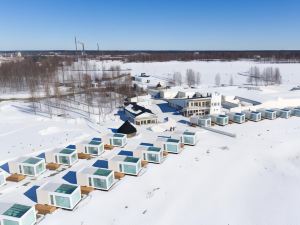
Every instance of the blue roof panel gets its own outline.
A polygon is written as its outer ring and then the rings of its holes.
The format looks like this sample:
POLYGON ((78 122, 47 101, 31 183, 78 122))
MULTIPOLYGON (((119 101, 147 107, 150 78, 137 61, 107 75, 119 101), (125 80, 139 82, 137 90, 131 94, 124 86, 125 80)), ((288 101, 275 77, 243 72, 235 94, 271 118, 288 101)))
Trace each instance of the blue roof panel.
POLYGON ((36 191, 40 186, 35 185, 35 186, 32 187, 25 192, 24 195, 34 202, 38 203, 37 202, 37 196, 36 191))
POLYGON ((91 166, 99 168, 103 168, 108 169, 108 161, 106 160, 98 160, 91 166))
POLYGON ((150 143, 146 143, 143 142, 139 144, 143 146, 148 146, 149 147, 154 146, 154 145, 150 143))
POLYGON ((70 171, 62 177, 64 180, 72 184, 77 184, 77 180, 76 173, 75 171, 70 171))
POLYGON ((9 167, 8 163, 6 163, 2 165, 1 164, 0 168, 5 171, 9 173, 10 173, 9 168, 9 167))
POLYGON ((129 156, 133 156, 133 152, 132 151, 128 151, 122 150, 117 154, 120 155, 129 156))
POLYGON ((65 148, 75 150, 76 149, 76 145, 69 145, 65 148))
POLYGON ((36 157, 45 159, 45 153, 42 153, 36 156, 36 157))

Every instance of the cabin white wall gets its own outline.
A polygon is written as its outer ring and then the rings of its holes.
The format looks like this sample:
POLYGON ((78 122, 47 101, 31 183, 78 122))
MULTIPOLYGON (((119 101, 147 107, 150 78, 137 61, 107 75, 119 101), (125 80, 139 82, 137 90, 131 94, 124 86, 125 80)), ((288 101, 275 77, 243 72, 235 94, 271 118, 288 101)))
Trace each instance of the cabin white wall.
POLYGON ((20 173, 19 168, 19 163, 18 163, 14 161, 12 161, 8 162, 8 164, 10 173, 20 173))
POLYGON ((45 159, 47 163, 54 162, 55 162, 55 154, 52 152, 46 152, 45 155, 45 159))
POLYGON ((49 193, 47 191, 39 189, 36 190, 37 198, 37 202, 40 204, 50 204, 49 193))
POLYGON ((85 153, 85 145, 81 143, 80 143, 76 145, 77 152, 81 153, 85 153))
POLYGON ((108 165, 109 163, 109 169, 115 171, 119 171, 119 162, 117 161, 109 161, 108 165))
POLYGON ((82 173, 78 172, 80 173, 76 173, 77 181, 78 184, 82 186, 86 186, 90 185, 88 183, 88 178, 87 174, 82 173))

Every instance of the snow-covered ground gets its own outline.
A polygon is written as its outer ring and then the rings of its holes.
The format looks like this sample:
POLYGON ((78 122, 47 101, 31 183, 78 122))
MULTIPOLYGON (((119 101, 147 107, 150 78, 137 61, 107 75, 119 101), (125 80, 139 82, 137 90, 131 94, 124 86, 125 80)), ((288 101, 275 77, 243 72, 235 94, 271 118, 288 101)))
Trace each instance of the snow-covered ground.
MULTIPOLYGON (((300 224, 300 216, 298 209, 300 202, 299 188, 300 184, 300 117, 294 117, 287 119, 265 120, 257 123, 249 122, 240 125, 236 124, 215 128, 237 134, 236 139, 196 128, 192 128, 183 123, 188 119, 170 112, 162 113, 157 105, 155 112, 160 113, 162 117, 172 117, 176 122, 176 130, 198 130, 200 139, 196 147, 186 147, 180 155, 170 155, 162 165, 149 165, 143 175, 139 177, 127 176, 115 185, 110 192, 95 191, 80 203, 75 211, 58 210, 41 221, 40 225, 96 225, 101 224, 122 225, 185 224, 192 225, 196 224, 265 225, 300 224)), ((120 119, 110 120, 96 126, 81 118, 66 118, 55 117, 51 119, 42 115, 34 115, 26 103, 14 101, 0 102, 0 136, 1 150, 0 155, 2 163, 22 155, 33 155, 95 136, 102 136, 109 132, 111 128, 118 128, 122 123, 120 119)), ((209 62, 127 63, 124 67, 130 67, 135 74, 143 72, 160 76, 178 71, 184 72, 188 67, 202 73, 202 84, 210 86, 209 90, 231 95, 238 95, 260 101, 284 104, 300 104, 300 91, 289 92, 290 87, 299 83, 300 64, 286 64, 270 65, 280 67, 285 85, 274 87, 265 87, 260 91, 234 87, 213 87, 215 73, 221 73, 223 81, 232 74, 242 83, 246 79, 236 74, 248 70, 253 62, 209 62)), ((21 203, 35 204, 22 194, 32 185, 38 185, 49 180, 62 181, 62 176, 70 170, 74 171, 92 164, 96 159, 81 160, 75 166, 55 175, 48 171, 37 179, 27 178, 19 184, 10 183, 0 188, 0 201, 17 201, 21 203)), ((158 135, 172 135, 171 131, 161 133, 151 131, 148 126, 138 126, 138 136, 130 139, 125 149, 133 149, 141 142, 155 142, 158 135)), ((102 157, 106 157, 113 152, 106 152, 102 157)))

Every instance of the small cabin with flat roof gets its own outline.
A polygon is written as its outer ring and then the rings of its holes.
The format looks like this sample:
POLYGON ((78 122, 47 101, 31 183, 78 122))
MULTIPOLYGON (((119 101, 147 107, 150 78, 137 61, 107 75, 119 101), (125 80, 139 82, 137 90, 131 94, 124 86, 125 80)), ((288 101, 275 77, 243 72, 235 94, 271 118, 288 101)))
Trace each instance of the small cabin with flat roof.
POLYGON ((274 109, 276 112, 276 117, 284 118, 287 119, 291 117, 291 110, 289 109, 274 109))
POLYGON ((37 188, 36 192, 37 196, 37 202, 40 204, 45 204, 54 206, 60 208, 68 209, 71 210, 80 202, 81 198, 81 193, 80 186, 71 184, 60 183, 48 182, 38 188, 37 188))
POLYGON ((181 137, 181 143, 182 143, 186 145, 192 145, 192 146, 196 145, 196 144, 198 141, 198 136, 196 132, 184 131, 181 137))
POLYGON ((77 172, 76 171, 77 182, 79 185, 84 186, 92 187, 96 189, 103 190, 109 190, 115 182, 114 171, 108 169, 91 167, 86 167, 77 172))
POLYGON ((12 203, 0 202, 0 224, 3 225, 32 225, 36 224, 36 212, 34 206, 30 206, 16 203, 12 203))
POLYGON ((111 134, 109 138, 109 142, 111 146, 122 147, 124 147, 127 143, 127 135, 122 133, 113 133, 115 134, 111 134))
POLYGON ((102 138, 94 138, 89 141, 84 142, 77 145, 77 151, 80 153, 91 154, 89 155, 97 156, 102 155, 100 154, 104 153, 104 145, 101 139, 102 138))
POLYGON ((238 123, 240 124, 245 122, 245 114, 243 113, 233 112, 229 112, 229 114, 228 112, 229 120, 233 122, 238 123))
POLYGON ((266 119, 272 120, 276 119, 276 111, 269 109, 259 109, 256 111, 261 112, 262 117, 266 119))
POLYGON ((295 116, 300 117, 300 107, 296 107, 292 109, 292 115, 295 116))
POLYGON ((109 170, 110 169, 114 171, 123 173, 129 175, 138 175, 142 168, 141 161, 141 159, 136 157, 130 156, 120 155, 116 155, 108 161, 109 170))
POLYGON ((243 112, 248 120, 256 122, 261 121, 261 112, 254 111, 248 110, 247 111, 243 111, 243 112))
POLYGON ((163 160, 165 156, 164 157, 163 149, 159 147, 142 145, 139 145, 133 152, 133 156, 140 158, 145 161, 147 161, 151 163, 162 163, 163 160))
POLYGON ((56 163, 58 164, 70 166, 75 164, 78 160, 77 149, 65 148, 63 149, 57 149, 45 153, 45 158, 47 163, 56 163))
POLYGON ((180 139, 171 138, 167 138, 163 141, 162 146, 163 150, 168 152, 169 153, 176 153, 176 154, 180 153, 182 149, 180 139))
POLYGON ((228 125, 229 121, 229 117, 227 115, 219 114, 217 115, 211 115, 212 122, 216 123, 215 124, 223 126, 228 125))
POLYGON ((13 174, 15 173, 24 175, 29 176, 36 177, 46 171, 45 159, 36 157, 22 157, 15 160, 8 162, 9 170, 10 173, 13 174))
POLYGON ((209 115, 205 116, 194 116, 190 117, 190 123, 201 127, 210 127, 211 125, 211 116, 207 116, 209 115))

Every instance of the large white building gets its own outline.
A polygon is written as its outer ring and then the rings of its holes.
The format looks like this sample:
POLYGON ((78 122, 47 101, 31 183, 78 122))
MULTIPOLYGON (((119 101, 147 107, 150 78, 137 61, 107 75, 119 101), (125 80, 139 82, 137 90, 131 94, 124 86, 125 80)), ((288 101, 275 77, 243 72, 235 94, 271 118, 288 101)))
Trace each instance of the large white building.
POLYGON ((167 89, 160 92, 160 97, 167 101, 170 106, 180 111, 182 115, 189 117, 195 115, 200 115, 219 114, 221 111, 221 95, 218 93, 202 93, 194 91, 188 90, 179 91, 175 91, 171 89, 167 89))

